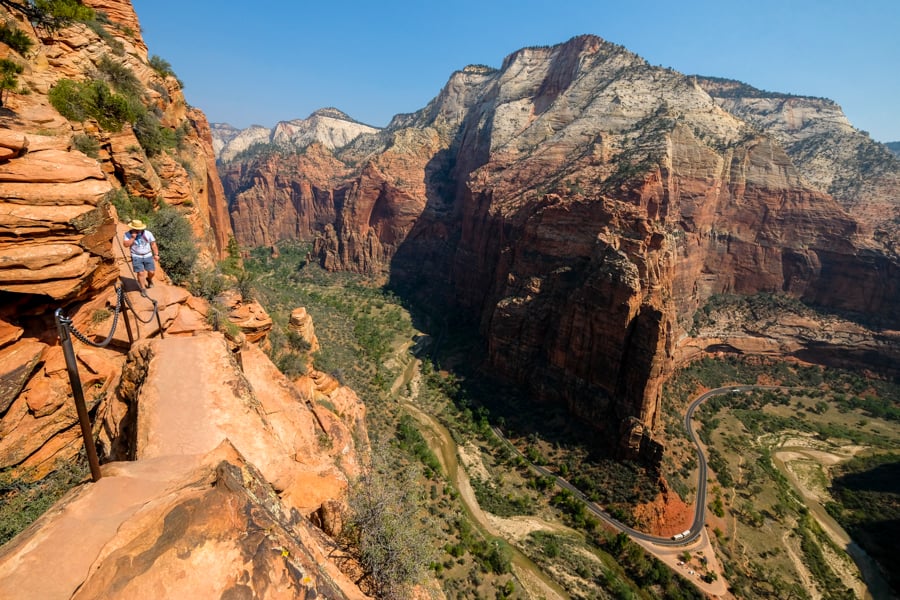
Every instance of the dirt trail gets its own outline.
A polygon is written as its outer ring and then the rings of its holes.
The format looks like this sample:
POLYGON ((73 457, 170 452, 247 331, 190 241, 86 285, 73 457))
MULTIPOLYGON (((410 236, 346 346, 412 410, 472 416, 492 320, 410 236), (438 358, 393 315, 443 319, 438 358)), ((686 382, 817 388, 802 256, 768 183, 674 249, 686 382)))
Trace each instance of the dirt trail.
POLYGON ((862 549, 824 508, 819 493, 799 477, 789 465, 791 461, 801 459, 813 460, 826 467, 837 463, 845 459, 832 453, 803 446, 782 446, 773 455, 774 463, 803 498, 806 505, 815 519, 829 537, 850 556, 864 579, 859 581, 856 573, 846 565, 836 564, 833 560, 830 564, 840 575, 845 585, 852 588, 857 596, 867 600, 876 597, 890 597, 890 588, 870 556, 862 549))
MULTIPOLYGON (((485 535, 507 539, 506 527, 497 527, 492 521, 499 519, 484 512, 477 501, 466 470, 459 466, 456 446, 449 431, 435 419, 413 404, 402 404, 423 427, 423 434, 429 446, 436 454, 451 483, 459 492, 464 508, 477 528, 485 535)), ((549 577, 533 562, 511 545, 513 556, 512 565, 514 573, 531 598, 566 599, 570 597, 558 583, 549 577)))

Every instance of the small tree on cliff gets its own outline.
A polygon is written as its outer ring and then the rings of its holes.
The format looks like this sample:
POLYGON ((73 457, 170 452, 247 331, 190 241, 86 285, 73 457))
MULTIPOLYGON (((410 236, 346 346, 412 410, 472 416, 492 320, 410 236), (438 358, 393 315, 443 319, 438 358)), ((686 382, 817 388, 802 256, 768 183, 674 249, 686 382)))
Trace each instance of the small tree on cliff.
POLYGON ((0 59, 0 107, 4 106, 6 97, 9 91, 14 91, 18 86, 18 75, 22 73, 23 69, 22 65, 8 59, 0 59))
POLYGON ((351 514, 344 532, 344 539, 352 548, 352 552, 366 571, 367 582, 372 587, 368 591, 378 598, 389 600, 410 598, 410 588, 422 580, 431 561, 430 550, 432 546, 428 527, 423 524, 418 494, 421 489, 415 469, 410 466, 397 468, 397 458, 390 455, 387 447, 373 444, 371 463, 367 471, 357 479, 351 488, 348 499, 351 514))
POLYGON ((95 16, 93 9, 82 5, 78 0, 0 0, 0 6, 22 14, 36 27, 52 31, 59 29, 75 21, 91 21, 95 16))

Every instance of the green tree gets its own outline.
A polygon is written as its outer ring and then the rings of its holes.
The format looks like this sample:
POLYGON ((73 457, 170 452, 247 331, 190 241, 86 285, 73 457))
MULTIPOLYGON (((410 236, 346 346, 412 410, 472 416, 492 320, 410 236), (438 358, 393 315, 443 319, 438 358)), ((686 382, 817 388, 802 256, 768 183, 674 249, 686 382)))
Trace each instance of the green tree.
POLYGON ((0 107, 4 106, 5 99, 9 91, 15 90, 18 86, 18 75, 22 73, 23 69, 22 65, 8 59, 0 59, 0 107))
POLYGON ((24 56, 29 52, 33 44, 32 40, 27 34, 10 23, 0 24, 0 41, 4 42, 12 49, 24 56))
POLYGON ((160 261, 167 274, 175 284, 179 285, 190 280, 198 257, 198 250, 194 240, 191 226, 187 219, 176 209, 163 203, 158 211, 149 216, 149 227, 156 237, 160 251, 160 261))
POLYGON ((149 60, 149 65, 160 75, 164 77, 169 76, 175 76, 175 74, 170 63, 157 55, 152 55, 149 60))
POLYGON ((73 121, 84 121, 89 118, 95 118, 102 128, 109 131, 119 131, 124 123, 134 119, 133 109, 127 98, 113 92, 106 82, 97 80, 81 82, 66 79, 62 79, 50 90, 49 99, 52 105, 66 118, 73 121))
POLYGON ((51 31, 57 30, 75 21, 89 21, 95 18, 94 10, 81 4, 78 0, 0 0, 0 5, 8 9, 23 14, 35 26, 51 31))

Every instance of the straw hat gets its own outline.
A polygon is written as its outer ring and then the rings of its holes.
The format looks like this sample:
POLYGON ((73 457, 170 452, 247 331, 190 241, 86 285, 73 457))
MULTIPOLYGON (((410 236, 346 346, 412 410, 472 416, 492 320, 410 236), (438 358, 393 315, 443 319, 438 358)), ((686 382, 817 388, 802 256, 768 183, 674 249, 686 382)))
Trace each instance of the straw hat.
POLYGON ((129 224, 129 228, 133 230, 142 230, 146 229, 146 225, 142 221, 138 219, 133 219, 129 224))

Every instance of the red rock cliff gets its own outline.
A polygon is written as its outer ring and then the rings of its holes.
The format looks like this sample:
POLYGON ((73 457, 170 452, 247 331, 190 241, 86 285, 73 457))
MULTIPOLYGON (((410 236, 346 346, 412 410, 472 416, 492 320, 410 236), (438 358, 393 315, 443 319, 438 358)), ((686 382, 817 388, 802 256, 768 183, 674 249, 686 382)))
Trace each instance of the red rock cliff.
MULTIPOLYGON (((216 169, 208 126, 202 113, 188 108, 176 77, 152 69, 133 7, 129 1, 89 0, 83 4, 105 13, 107 20, 93 24, 74 23, 52 33, 34 29, 20 13, 0 8, 0 16, 31 39, 31 50, 23 53, 0 42, 0 55, 22 66, 15 92, 6 92, 0 116, 0 241, 0 375, 0 464, 7 467, 51 469, 54 452, 61 458, 71 457, 79 449, 72 443, 74 415, 70 412, 53 315, 55 308, 64 308, 68 314, 88 306, 102 314, 113 283, 119 278, 122 250, 115 242, 117 233, 108 195, 117 191, 175 206, 190 220, 202 251, 208 259, 222 257, 231 232, 224 195, 216 169), (70 122, 51 105, 47 93, 63 79, 85 81, 101 77, 103 61, 112 62, 132 76, 140 98, 158 119, 157 130, 177 141, 174 147, 154 153, 143 148, 131 124, 104 127, 92 118, 70 122), (25 436, 29 440, 6 455, 7 446, 25 436), (25 424, 34 422, 35 428, 29 436, 25 424)), ((110 365, 97 358, 91 381, 99 386, 98 395, 110 385, 110 365)))
MULTIPOLYGON (((475 317, 487 342, 490 366, 512 380, 528 384, 539 396, 561 402, 597 427, 635 440, 635 431, 655 426, 661 384, 672 368, 676 345, 685 337, 695 310, 714 293, 784 292, 827 308, 877 314, 896 325, 900 320, 898 261, 888 249, 829 195, 807 183, 779 142, 721 107, 695 80, 651 65, 622 48, 587 35, 555 47, 522 49, 507 58, 500 70, 472 66, 453 75, 441 94, 419 113, 397 116, 384 132, 359 138, 334 154, 351 169, 318 192, 334 198, 334 221, 322 210, 296 217, 307 223, 326 221, 316 240, 316 251, 326 268, 386 272, 399 287, 415 284, 425 299, 442 301, 475 317)), ((309 176, 288 174, 269 164, 285 181, 274 188, 279 195, 309 176)), ((251 180, 244 180, 244 198, 255 192, 251 180)), ((896 198, 879 198, 896 206, 896 198)))

